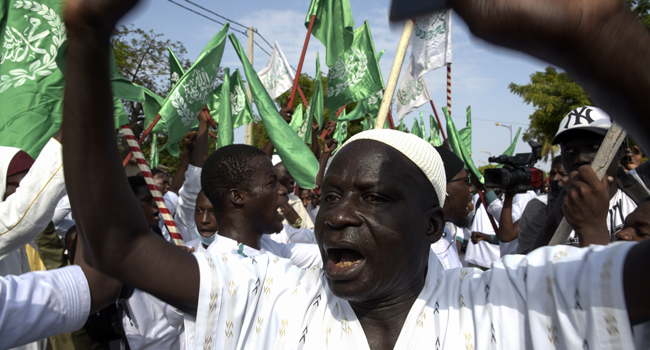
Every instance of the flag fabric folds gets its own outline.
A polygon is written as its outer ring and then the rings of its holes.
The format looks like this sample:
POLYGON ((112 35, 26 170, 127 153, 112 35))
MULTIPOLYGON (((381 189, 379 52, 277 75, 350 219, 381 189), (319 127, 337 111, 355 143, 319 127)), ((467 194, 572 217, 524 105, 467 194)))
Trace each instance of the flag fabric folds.
POLYGON ((292 87, 295 74, 286 59, 277 41, 275 41, 272 53, 268 63, 258 74, 264 86, 272 99, 275 99, 283 93, 292 87))
POLYGON ((307 119, 315 120, 319 127, 319 131, 323 126, 323 93, 321 73, 320 68, 319 54, 317 51, 316 62, 316 73, 314 83, 314 88, 313 93, 310 99, 309 105, 306 110, 307 119))
POLYGON ((228 22, 222 29, 214 36, 203 50, 194 64, 180 79, 166 98, 159 113, 166 124, 168 132, 168 141, 166 146, 181 140, 197 119, 199 113, 209 96, 218 71, 225 46, 225 40, 229 26, 228 22))
POLYGON ((185 73, 179 61, 174 53, 171 48, 168 48, 169 57, 170 75, 170 82, 172 89, 185 73))
POLYGON ((309 27, 312 15, 315 16, 312 33, 326 48, 326 66, 331 67, 336 63, 339 56, 350 48, 353 42, 354 30, 355 25, 350 5, 349 0, 312 0, 305 21, 305 28, 309 27))
POLYGON ((409 73, 412 66, 412 61, 409 61, 406 72, 402 77, 399 89, 396 94, 396 104, 398 116, 398 120, 400 120, 410 113, 426 103, 431 99, 423 77, 415 78, 411 75, 409 73))
POLYGON ((216 148, 220 148, 232 144, 234 139, 233 132, 233 111, 232 100, 230 96, 230 74, 229 68, 224 68, 224 80, 221 86, 220 93, 220 101, 217 114, 218 129, 217 144, 216 148))
POLYGON ((520 126, 511 144, 502 154, 504 155, 513 156, 520 133, 522 128, 520 126))
MULTIPOLYGON (((335 124, 336 129, 333 138, 338 141, 338 143, 337 148, 331 153, 333 154, 342 146, 344 141, 347 139, 348 135, 348 123, 345 121, 341 122, 339 122, 335 124)), ((345 114, 345 111, 343 111, 343 114, 345 114)))
POLYGON ((422 129, 417 119, 418 118, 414 118, 414 122, 411 131, 412 134, 417 136, 423 138, 423 134, 422 129))
POLYGON ((335 64, 331 66, 328 75, 328 81, 326 95, 326 106, 330 111, 334 111, 347 104, 358 101, 376 94, 383 89, 383 83, 375 51, 371 33, 367 21, 364 25, 355 30, 354 35, 354 40, 350 49, 342 53, 338 58, 335 64))
POLYGON ((471 108, 469 105, 466 110, 466 127, 458 131, 458 133, 460 140, 463 145, 465 149, 469 151, 468 155, 471 156, 472 144, 472 129, 471 112, 471 108))
POLYGON ((247 97, 245 92, 246 88, 240 73, 238 69, 230 76, 230 95, 233 124, 233 130, 243 125, 253 122, 253 116, 252 107, 250 101, 247 97))
POLYGON ((430 115, 430 135, 429 142, 432 146, 439 147, 437 146, 442 146, 442 141, 440 138, 440 127, 436 121, 433 115, 430 115))
POLYGON ((452 10, 451 9, 416 18, 414 27, 414 31, 411 38, 411 55, 410 59, 413 63, 408 71, 414 77, 418 78, 430 71, 437 69, 451 63, 452 59, 451 28, 452 30, 452 10))
POLYGON ((297 133, 301 126, 303 121, 303 106, 304 105, 300 104, 294 109, 292 116, 291 117, 290 127, 297 133))
POLYGON ((470 172, 482 183, 484 182, 483 176, 478 170, 474 164, 472 158, 470 157, 471 149, 468 149, 461 139, 454 123, 448 111, 448 107, 443 107, 443 111, 445 115, 447 127, 447 139, 449 143, 450 148, 456 155, 460 157, 463 161, 465 165, 465 169, 470 172))
POLYGON ((315 186, 315 180, 319 167, 319 163, 311 151, 280 115, 273 100, 268 93, 247 58, 241 45, 235 36, 232 33, 229 37, 244 67, 244 71, 253 97, 260 115, 269 135, 275 146, 277 152, 282 159, 288 171, 296 181, 300 187, 307 189, 313 189, 315 186))
POLYGON ((55 135, 61 125, 62 117, 64 77, 57 64, 57 57, 66 42, 66 31, 62 16, 64 3, 59 0, 42 0, 38 2, 17 0, 4 2, 0 14, 3 36, 3 52, 0 58, 0 105, 2 109, 0 120, 0 145, 14 147, 22 149, 35 159, 51 137, 55 135))

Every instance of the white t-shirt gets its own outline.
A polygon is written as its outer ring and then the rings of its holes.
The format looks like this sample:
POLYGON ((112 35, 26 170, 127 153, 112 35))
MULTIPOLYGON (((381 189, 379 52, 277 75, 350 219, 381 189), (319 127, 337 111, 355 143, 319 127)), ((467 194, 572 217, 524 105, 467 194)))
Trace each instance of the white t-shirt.
MULTIPOLYGON (((474 245, 470 239, 468 242, 465 259, 468 262, 482 267, 489 268, 493 262, 500 259, 500 251, 499 246, 482 240, 475 244, 474 245)), ((476 205, 474 219, 472 223, 471 230, 473 232, 481 232, 495 237, 495 232, 491 224, 484 205, 481 204, 480 206, 476 205)), ((498 228, 498 219, 495 218, 495 223, 498 228)), ((478 195, 474 196, 478 199, 478 195)))
POLYGON ((313 244, 317 243, 315 238, 314 231, 310 229, 302 228, 294 228, 290 226, 283 224, 283 230, 278 233, 273 234, 269 235, 272 240, 279 243, 288 244, 292 243, 313 244))
POLYGON ((125 334, 129 343, 130 349, 185 349, 183 319, 182 315, 176 309, 153 296, 138 289, 135 289, 131 297, 126 300, 130 317, 125 313, 122 317, 122 322, 125 334))
POLYGON ((463 234, 463 231, 459 229, 452 223, 448 222, 445 227, 442 238, 430 246, 445 270, 462 267, 462 263, 460 261, 457 248, 454 237, 454 234, 463 234))
POLYGON ((40 340, 58 334, 75 331, 84 326, 90 312, 91 296, 87 280, 80 266, 73 265, 54 270, 30 272, 17 276, 10 275, 5 277, 0 277, 0 348, 5 349, 40 340))
MULTIPOLYGON (((537 193, 533 191, 528 191, 525 193, 516 194, 513 199, 511 214, 513 224, 520 220, 523 213, 528 202, 536 197, 537 193)), ((518 238, 508 242, 499 241, 500 258, 508 254, 516 254, 518 246, 518 238)), ((499 222, 503 206, 503 202, 501 200, 497 200, 488 205, 488 212, 493 215, 497 223, 499 222)))
MULTIPOLYGON (((445 270, 432 253, 429 257, 425 286, 410 310, 394 349, 422 349, 429 348, 464 349, 476 348, 505 349, 613 349, 632 349, 634 345, 623 290, 623 266, 628 250, 635 244, 619 242, 606 247, 598 246, 581 249, 568 246, 545 247, 526 255, 508 255, 485 272, 471 268, 445 270)), ((201 283, 196 317, 184 315, 188 349, 369 349, 365 333, 348 302, 335 296, 329 289, 323 271, 318 268, 302 269, 293 266, 290 261, 267 254, 252 255, 197 253, 196 257, 199 265, 201 283)))

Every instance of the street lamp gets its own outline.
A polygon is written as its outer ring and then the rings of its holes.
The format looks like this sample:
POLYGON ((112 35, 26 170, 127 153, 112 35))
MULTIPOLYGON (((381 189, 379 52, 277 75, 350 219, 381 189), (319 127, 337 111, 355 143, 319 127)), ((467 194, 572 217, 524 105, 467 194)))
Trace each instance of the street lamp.
POLYGON ((487 151, 481 150, 482 153, 486 153, 489 154, 490 158, 492 155, 492 153, 487 151))
POLYGON ((501 126, 509 129, 510 131, 510 142, 512 145, 512 125, 505 125, 498 123, 494 124, 497 126, 501 126))

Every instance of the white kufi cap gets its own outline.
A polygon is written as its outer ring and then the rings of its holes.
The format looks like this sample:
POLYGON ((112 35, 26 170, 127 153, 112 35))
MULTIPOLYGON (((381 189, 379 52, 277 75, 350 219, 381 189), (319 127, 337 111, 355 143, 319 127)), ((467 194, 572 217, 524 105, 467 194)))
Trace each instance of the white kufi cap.
POLYGON ((423 173, 431 183, 437 196, 440 207, 444 207, 447 180, 446 179, 444 164, 441 158, 435 148, 421 138, 412 134, 390 129, 373 129, 356 134, 342 145, 336 155, 339 155, 341 149, 355 141, 364 139, 377 141, 385 144, 397 150, 418 166, 423 173))

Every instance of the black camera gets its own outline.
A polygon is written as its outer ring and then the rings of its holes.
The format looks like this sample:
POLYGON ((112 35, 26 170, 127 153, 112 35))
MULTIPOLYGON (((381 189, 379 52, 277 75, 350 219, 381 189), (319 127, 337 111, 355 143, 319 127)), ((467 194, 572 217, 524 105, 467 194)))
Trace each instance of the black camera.
POLYGON ((484 174, 485 184, 486 188, 502 188, 507 192, 520 193, 524 193, 529 190, 536 190, 542 187, 543 183, 543 172, 532 166, 541 159, 542 146, 531 140, 529 143, 533 153, 524 153, 513 156, 502 155, 488 158, 489 162, 501 164, 504 166, 496 169, 486 169, 484 174))

